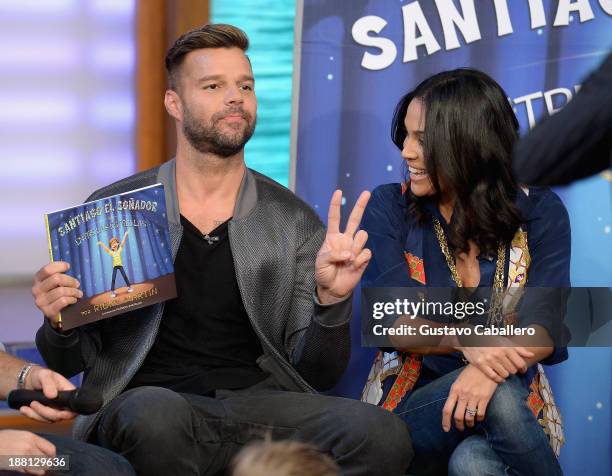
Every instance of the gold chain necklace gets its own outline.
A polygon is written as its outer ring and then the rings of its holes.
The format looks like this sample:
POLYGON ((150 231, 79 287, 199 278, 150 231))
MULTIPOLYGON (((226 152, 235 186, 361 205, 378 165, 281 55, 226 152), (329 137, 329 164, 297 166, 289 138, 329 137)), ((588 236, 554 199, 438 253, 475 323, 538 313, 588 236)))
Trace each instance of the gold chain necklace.
MULTIPOLYGON (((502 307, 503 303, 504 275, 506 247, 503 243, 499 243, 498 254, 495 272, 491 302, 487 324, 497 325, 503 323, 502 307)), ((444 256, 451 273, 453 279, 459 288, 463 287, 463 283, 456 269, 455 260, 451 255, 442 226, 438 219, 433 217, 434 227, 440 248, 444 256)))

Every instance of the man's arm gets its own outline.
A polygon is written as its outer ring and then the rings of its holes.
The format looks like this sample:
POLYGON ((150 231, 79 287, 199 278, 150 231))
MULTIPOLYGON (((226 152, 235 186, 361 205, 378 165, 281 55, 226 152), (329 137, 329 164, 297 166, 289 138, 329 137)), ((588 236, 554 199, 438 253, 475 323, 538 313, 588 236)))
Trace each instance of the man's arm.
POLYGON ((371 257, 371 252, 364 247, 367 239, 367 234, 364 230, 358 231, 362 216, 370 196, 369 192, 362 192, 349 217, 345 231, 340 232, 340 213, 342 194, 339 190, 333 194, 329 209, 327 233, 322 228, 298 249, 296 267, 297 272, 292 301, 292 314, 302 313, 307 309, 313 309, 312 318, 308 327, 302 333, 292 353, 292 362, 300 374, 317 390, 329 389, 336 384, 346 369, 350 355, 350 321, 352 305, 352 291, 360 279, 371 257))
POLYGON ((36 339, 37 347, 48 366, 64 375, 69 376, 75 375, 89 367, 95 358, 101 346, 101 340, 98 322, 65 333, 60 330, 58 324, 58 315, 62 309, 76 302, 77 297, 82 297, 82 293, 78 288, 80 284, 76 279, 64 274, 69 268, 68 263, 60 262, 51 262, 36 273, 32 289, 36 306, 44 313, 45 317, 43 324, 37 332, 36 339))
MULTIPOLYGON (((27 362, 12 356, 0 350, 0 399, 5 400, 10 391, 18 387, 18 378, 21 371, 27 362)), ((31 389, 29 374, 26 379, 26 388, 31 389)))
MULTIPOLYGON (((0 399, 5 400, 9 392, 18 387, 18 378, 19 374, 26 363, 25 362, 10 355, 0 350, 0 399)), ((28 378, 26 382, 30 379, 28 378)))
MULTIPOLYGON (((46 397, 52 399, 57 397, 59 391, 73 390, 75 386, 65 378, 57 373, 37 365, 32 365, 22 360, 0 351, 0 399, 5 399, 10 391, 17 388, 19 384, 18 380, 22 371, 26 370, 23 388, 30 390, 42 390, 46 397), (28 371, 27 365, 31 365, 28 371)), ((77 414, 66 410, 58 410, 42 405, 38 402, 33 402, 29 407, 24 406, 20 410, 22 414, 36 420, 46 422, 52 422, 74 418, 77 414)))
POLYGON ((296 331, 286 339, 293 365, 303 378, 313 387, 318 390, 327 390, 337 383, 345 371, 350 355, 350 338, 351 296, 337 304, 324 305, 319 302, 315 292, 314 272, 316 256, 326 233, 322 228, 298 249, 296 266, 297 274, 294 285, 291 309, 291 315, 308 312, 312 315, 308 327, 296 331))
MULTIPOLYGON (((52 443, 37 435, 30 432, 13 430, 0 430, 0 455, 17 456, 40 456, 55 457, 56 449, 52 443)), ((58 391, 75 389, 73 385, 60 375, 34 364, 27 374, 24 383, 25 389, 42 389, 44 394, 49 398, 55 398, 58 391)), ((19 375, 28 363, 4 352, 0 351, 0 399, 5 399, 10 391, 17 388, 19 375)), ((20 410, 22 414, 39 421, 50 422, 74 418, 75 414, 69 411, 53 409, 42 405, 38 402, 34 402, 28 407, 23 406, 20 410)), ((36 471, 32 470, 30 474, 44 474, 43 470, 36 471)), ((0 470, 9 469, 0 464, 0 470)))
POLYGON ((513 156, 513 167, 520 183, 539 185, 562 185, 607 169, 611 165, 612 141, 612 54, 609 54, 600 67, 587 78, 574 98, 559 112, 545 119, 516 144, 513 156))

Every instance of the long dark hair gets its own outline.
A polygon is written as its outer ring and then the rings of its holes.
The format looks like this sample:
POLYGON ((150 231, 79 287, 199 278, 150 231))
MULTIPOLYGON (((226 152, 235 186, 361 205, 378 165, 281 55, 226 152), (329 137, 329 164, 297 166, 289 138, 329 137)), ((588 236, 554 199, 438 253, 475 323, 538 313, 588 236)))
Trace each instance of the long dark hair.
MULTIPOLYGON (((401 99, 396 108, 392 124, 392 140, 401 151, 407 133, 404 122, 409 104, 414 99, 421 100, 426 113, 423 149, 426 169, 435 189, 436 197, 441 196, 440 179, 455 198, 453 212, 449 228, 448 242, 454 254, 469 251, 468 239, 473 239, 484 256, 495 256, 500 241, 510 243, 522 220, 515 202, 518 186, 511 173, 511 154, 513 146, 518 137, 518 123, 503 89, 489 76, 477 70, 463 68, 439 73, 425 80, 401 99)), ((420 223, 428 216, 423 204, 429 197, 417 197, 407 190, 408 213, 414 213, 420 223)))

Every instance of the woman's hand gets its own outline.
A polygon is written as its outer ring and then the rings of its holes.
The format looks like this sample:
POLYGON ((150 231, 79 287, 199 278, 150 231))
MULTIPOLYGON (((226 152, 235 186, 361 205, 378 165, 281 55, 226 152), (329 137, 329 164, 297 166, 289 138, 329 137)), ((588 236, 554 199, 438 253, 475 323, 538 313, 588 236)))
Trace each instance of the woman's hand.
POLYGON ((466 360, 471 364, 475 366, 489 378, 498 383, 502 383, 506 378, 519 372, 524 373, 528 367, 527 359, 534 357, 534 353, 521 346, 503 347, 457 347, 463 354, 466 360))
POLYGON ((480 421, 484 420, 487 406, 496 389, 498 384, 486 376, 483 372, 473 365, 470 364, 461 372, 451 387, 446 403, 443 409, 442 423, 443 431, 448 432, 451 428, 451 418, 454 418, 455 426, 459 431, 463 431, 466 424, 469 428, 474 426, 475 420, 480 421))

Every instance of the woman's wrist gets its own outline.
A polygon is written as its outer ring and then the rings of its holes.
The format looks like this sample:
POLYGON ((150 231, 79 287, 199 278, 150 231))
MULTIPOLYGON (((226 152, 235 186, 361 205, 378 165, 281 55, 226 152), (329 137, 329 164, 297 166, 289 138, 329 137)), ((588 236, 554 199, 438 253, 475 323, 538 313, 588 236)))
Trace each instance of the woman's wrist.
POLYGON ((461 352, 462 346, 461 348, 460 342, 457 336, 455 335, 444 335, 440 342, 440 346, 450 347, 457 351, 461 352))

